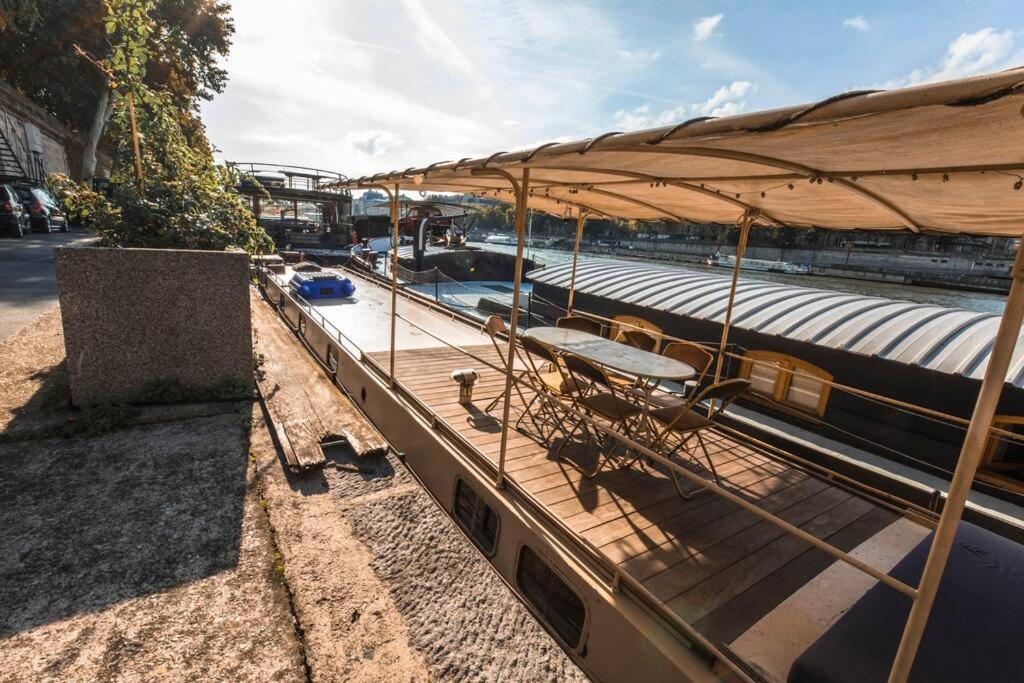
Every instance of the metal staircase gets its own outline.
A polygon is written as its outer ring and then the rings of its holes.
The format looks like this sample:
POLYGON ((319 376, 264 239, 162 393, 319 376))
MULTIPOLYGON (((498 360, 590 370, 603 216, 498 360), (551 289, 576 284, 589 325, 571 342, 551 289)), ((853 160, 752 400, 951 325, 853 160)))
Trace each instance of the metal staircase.
POLYGON ((20 159, 11 144, 4 127, 0 126, 0 178, 9 179, 26 179, 28 175, 20 159))

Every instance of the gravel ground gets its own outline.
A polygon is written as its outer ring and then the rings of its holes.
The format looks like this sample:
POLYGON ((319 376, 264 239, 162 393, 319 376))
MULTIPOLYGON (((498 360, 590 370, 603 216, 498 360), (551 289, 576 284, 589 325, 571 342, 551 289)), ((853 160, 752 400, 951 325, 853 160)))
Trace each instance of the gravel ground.
POLYGON ((0 446, 0 587, 0 680, 303 680, 305 676, 286 593, 274 564, 274 551, 248 463, 242 414, 234 413, 131 428, 92 438, 46 439, 0 446))
POLYGON ((585 677, 403 465, 393 456, 358 459, 335 453, 322 473, 287 477, 268 449, 260 453, 254 430, 253 447, 266 477, 265 493, 285 560, 286 572, 306 634, 306 646, 314 680, 415 680, 500 681, 583 681, 585 677), (319 550, 327 539, 338 545, 330 558, 319 550), (391 630, 391 639, 382 643, 374 635, 391 630))
POLYGON ((35 429, 51 427, 67 419, 68 389, 62 328, 59 308, 55 307, 23 328, 16 334, 0 340, 0 429, 0 433, 10 436, 17 432, 23 434, 35 429))
POLYGON ((412 644, 422 653, 433 676, 442 680, 490 681, 507 680, 538 681, 583 681, 587 679, 577 668, 425 491, 418 487, 393 496, 372 498, 349 508, 348 514, 358 535, 370 549, 374 559, 371 566, 389 590, 396 607, 408 625, 412 644))

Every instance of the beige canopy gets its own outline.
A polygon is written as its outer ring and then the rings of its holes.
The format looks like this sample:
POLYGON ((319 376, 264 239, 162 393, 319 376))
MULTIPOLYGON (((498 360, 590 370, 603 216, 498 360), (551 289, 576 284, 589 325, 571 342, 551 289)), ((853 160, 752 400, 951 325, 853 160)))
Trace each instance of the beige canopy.
POLYGON ((890 91, 845 93, 814 104, 722 118, 693 119, 675 126, 630 133, 609 132, 596 138, 474 159, 465 159, 355 179, 342 185, 354 188, 380 183, 405 189, 470 193, 515 202, 507 179, 480 174, 480 168, 502 169, 517 178, 529 167, 529 207, 568 218, 586 214, 626 219, 733 223, 747 209, 755 210, 758 224, 845 229, 902 229, 989 235, 1021 236, 1024 226, 1024 67, 985 76, 890 91))

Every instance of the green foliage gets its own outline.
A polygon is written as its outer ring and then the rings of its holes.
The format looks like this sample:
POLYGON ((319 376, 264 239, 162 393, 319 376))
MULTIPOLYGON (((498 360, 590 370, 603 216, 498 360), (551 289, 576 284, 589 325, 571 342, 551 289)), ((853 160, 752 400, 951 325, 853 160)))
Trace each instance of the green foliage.
POLYGON ((273 249, 273 243, 232 188, 236 180, 230 171, 214 164, 210 148, 200 125, 189 140, 180 122, 181 114, 167 93, 154 91, 144 84, 153 32, 149 13, 153 7, 151 0, 107 0, 108 13, 102 22, 111 39, 110 56, 104 63, 115 89, 111 136, 117 144, 109 197, 102 196, 63 177, 53 175, 48 182, 72 215, 77 214, 98 232, 103 243, 109 246, 224 250, 237 247, 256 254, 273 249), (131 132, 129 93, 134 95, 144 189, 140 193, 135 176, 135 155, 131 132))
MULTIPOLYGON (((105 77, 96 67, 76 54, 74 44, 96 57, 107 56, 111 37, 108 8, 99 0, 0 0, 0 78, 12 85, 74 130, 84 132, 89 130, 96 116, 99 97, 107 86, 105 77)), ((182 116, 180 121, 187 136, 191 137, 193 126, 201 127, 194 115, 201 99, 209 100, 224 89, 227 79, 222 60, 230 50, 234 26, 230 18, 230 4, 213 0, 154 0, 152 4, 149 42, 150 60, 141 79, 148 88, 167 93, 182 116)))

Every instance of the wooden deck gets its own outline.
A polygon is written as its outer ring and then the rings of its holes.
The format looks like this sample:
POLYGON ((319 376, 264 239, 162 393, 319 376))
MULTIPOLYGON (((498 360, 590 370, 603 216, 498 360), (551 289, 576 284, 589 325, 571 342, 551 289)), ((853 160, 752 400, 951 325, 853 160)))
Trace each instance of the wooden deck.
MULTIPOLYGON (((728 644, 834 561, 830 556, 730 502, 707 492, 686 501, 678 496, 670 476, 651 466, 609 470, 592 479, 584 479, 577 469, 556 459, 553 451, 537 443, 525 428, 509 433, 506 474, 549 511, 638 581, 664 604, 715 642, 728 644)), ((850 550, 898 519, 895 513, 787 464, 773 459, 716 433, 708 439, 709 450, 724 484, 770 512, 843 550, 850 550)), ((396 356, 396 379, 483 455, 496 463, 500 446, 500 403, 490 416, 482 410, 504 387, 504 375, 480 361, 500 366, 499 356, 491 344, 463 348, 477 359, 449 347, 400 350, 396 356), (472 367, 480 373, 471 407, 458 404, 458 389, 449 376, 452 369, 472 367)), ((580 446, 567 456, 583 460, 593 455, 580 446)), ((388 352, 370 354, 387 368, 388 352)))

